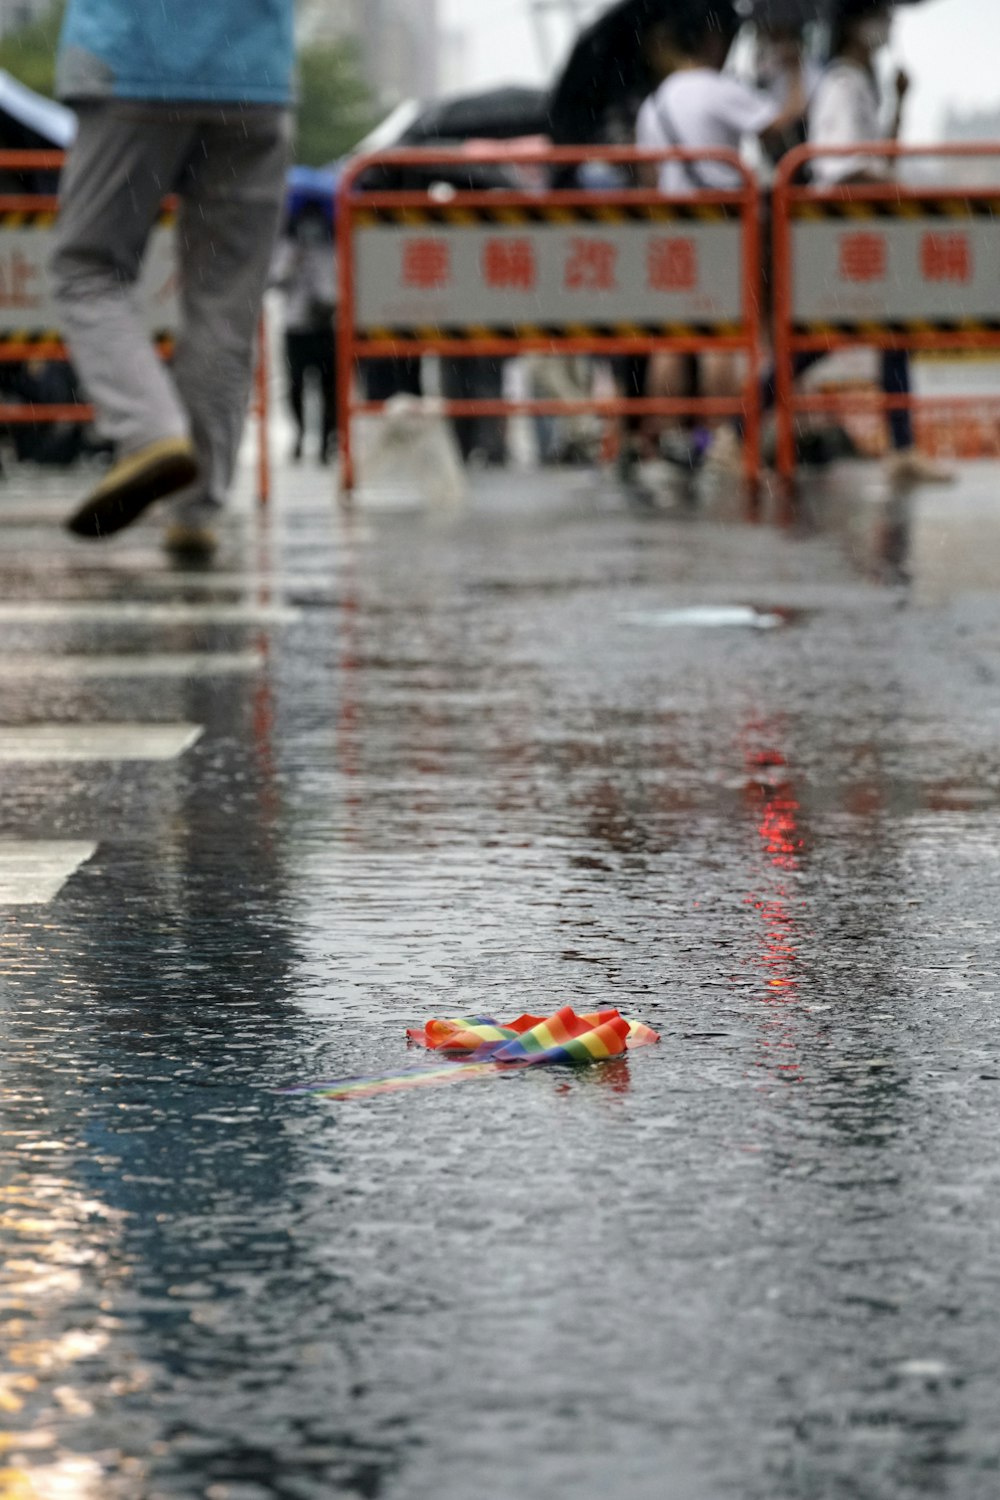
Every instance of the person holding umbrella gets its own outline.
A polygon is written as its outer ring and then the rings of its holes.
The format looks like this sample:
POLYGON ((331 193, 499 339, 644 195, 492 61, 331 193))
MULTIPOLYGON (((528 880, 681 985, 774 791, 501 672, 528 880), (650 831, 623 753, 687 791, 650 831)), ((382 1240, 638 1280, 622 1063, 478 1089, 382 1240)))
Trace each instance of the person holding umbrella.
MULTIPOLYGON (((882 103, 875 58, 890 41, 893 7, 887 0, 837 0, 832 23, 830 61, 813 95, 808 116, 808 141, 815 147, 859 147, 857 155, 815 158, 812 164, 813 181, 819 186, 885 180, 892 168, 885 157, 863 152, 864 144, 898 137, 911 80, 901 69, 895 74, 892 118, 887 133, 880 122, 882 103)), ((888 467, 891 482, 948 482, 953 476, 916 451, 911 414, 906 409, 889 412, 890 437, 893 454, 888 467)), ((889 350, 882 355, 882 391, 888 395, 907 394, 910 389, 909 353, 889 350)))
MULTIPOLYGON (((637 145, 653 149, 726 149, 739 151, 747 138, 756 138, 764 147, 780 141, 787 128, 804 115, 807 103, 800 65, 791 68, 783 103, 722 71, 742 21, 732 0, 690 0, 670 22, 674 65, 662 84, 643 104, 637 120, 637 145)), ((648 394, 664 398, 695 395, 700 383, 703 395, 728 396, 736 393, 735 375, 729 355, 702 358, 700 371, 689 357, 662 354, 652 359, 648 394)), ((677 198, 707 190, 728 190, 741 186, 736 170, 723 162, 666 160, 656 174, 661 191, 677 198)), ((713 444, 716 460, 728 467, 736 462, 736 438, 732 428, 724 428, 713 444)), ((694 440, 660 445, 668 455, 693 469, 700 457, 694 440)))
POLYGON ((302 458, 306 429, 306 381, 315 375, 321 399, 321 428, 317 454, 321 463, 329 462, 336 433, 336 328, 337 280, 335 243, 335 181, 332 173, 297 167, 290 176, 291 187, 285 223, 277 245, 269 283, 283 292, 285 307, 285 353, 288 382, 288 399, 295 431, 292 461, 302 458))

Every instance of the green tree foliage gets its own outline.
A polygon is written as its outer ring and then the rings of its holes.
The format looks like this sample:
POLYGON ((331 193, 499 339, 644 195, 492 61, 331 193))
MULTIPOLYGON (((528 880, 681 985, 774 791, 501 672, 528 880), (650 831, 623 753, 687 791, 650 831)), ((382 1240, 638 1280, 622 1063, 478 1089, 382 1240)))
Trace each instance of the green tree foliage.
POLYGON ((55 54, 66 0, 55 0, 49 10, 41 16, 0 39, 0 67, 37 92, 49 96, 53 96, 55 84, 55 54))
POLYGON ((296 160, 303 165, 321 166, 341 156, 357 143, 377 121, 378 115, 373 95, 362 73, 358 51, 350 40, 317 42, 303 46, 299 55, 299 97, 296 160))

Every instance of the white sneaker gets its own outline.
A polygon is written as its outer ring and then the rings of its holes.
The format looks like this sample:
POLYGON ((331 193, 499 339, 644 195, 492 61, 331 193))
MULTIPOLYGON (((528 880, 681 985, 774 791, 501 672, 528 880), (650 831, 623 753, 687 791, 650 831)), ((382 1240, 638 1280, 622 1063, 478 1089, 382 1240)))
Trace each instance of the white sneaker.
POLYGON ((940 465, 914 448, 900 450, 892 455, 886 460, 885 468, 886 478, 891 484, 902 485, 931 484, 950 484, 956 482, 955 472, 940 465))
POLYGON ((744 460, 742 444, 735 430, 730 424, 726 423, 717 429, 705 460, 706 466, 717 473, 729 475, 738 475, 742 473, 744 460))

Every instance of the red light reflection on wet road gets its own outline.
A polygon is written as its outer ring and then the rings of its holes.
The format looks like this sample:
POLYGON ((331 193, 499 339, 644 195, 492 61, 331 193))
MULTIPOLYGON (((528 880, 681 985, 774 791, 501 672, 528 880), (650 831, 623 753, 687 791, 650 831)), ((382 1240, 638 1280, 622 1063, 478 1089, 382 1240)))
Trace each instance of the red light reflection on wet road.
MULTIPOLYGON (((800 898, 794 886, 801 867, 804 843, 800 825, 801 807, 784 752, 776 744, 777 732, 774 724, 753 723, 746 730, 744 756, 748 776, 744 786, 744 798, 753 816, 755 833, 763 856, 758 887, 747 895, 745 903, 759 915, 761 927, 761 963, 766 985, 763 1002, 784 1007, 799 997, 800 898)), ((792 1055, 798 1051, 787 1013, 772 1019, 779 1032, 764 1043, 770 1054, 773 1048, 792 1055)), ((801 1076, 797 1054, 779 1060, 770 1055, 763 1065, 776 1068, 785 1078, 801 1076)))

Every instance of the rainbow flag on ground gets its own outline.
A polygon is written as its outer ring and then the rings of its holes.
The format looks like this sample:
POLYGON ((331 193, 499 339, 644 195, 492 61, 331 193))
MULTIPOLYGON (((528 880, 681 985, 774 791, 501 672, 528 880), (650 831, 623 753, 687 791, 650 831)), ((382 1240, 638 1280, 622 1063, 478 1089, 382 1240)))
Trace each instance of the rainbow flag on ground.
POLYGON ((280 1092, 290 1095, 316 1095, 334 1099, 361 1098, 413 1088, 424 1088, 539 1065, 559 1066, 591 1064, 617 1058, 637 1047, 659 1043, 659 1035, 643 1023, 623 1018, 616 1009, 577 1016, 571 1007, 564 1007, 547 1017, 524 1015, 505 1023, 486 1016, 429 1020, 422 1029, 407 1031, 408 1039, 451 1061, 445 1065, 378 1077, 346 1079, 289 1088, 280 1092))

